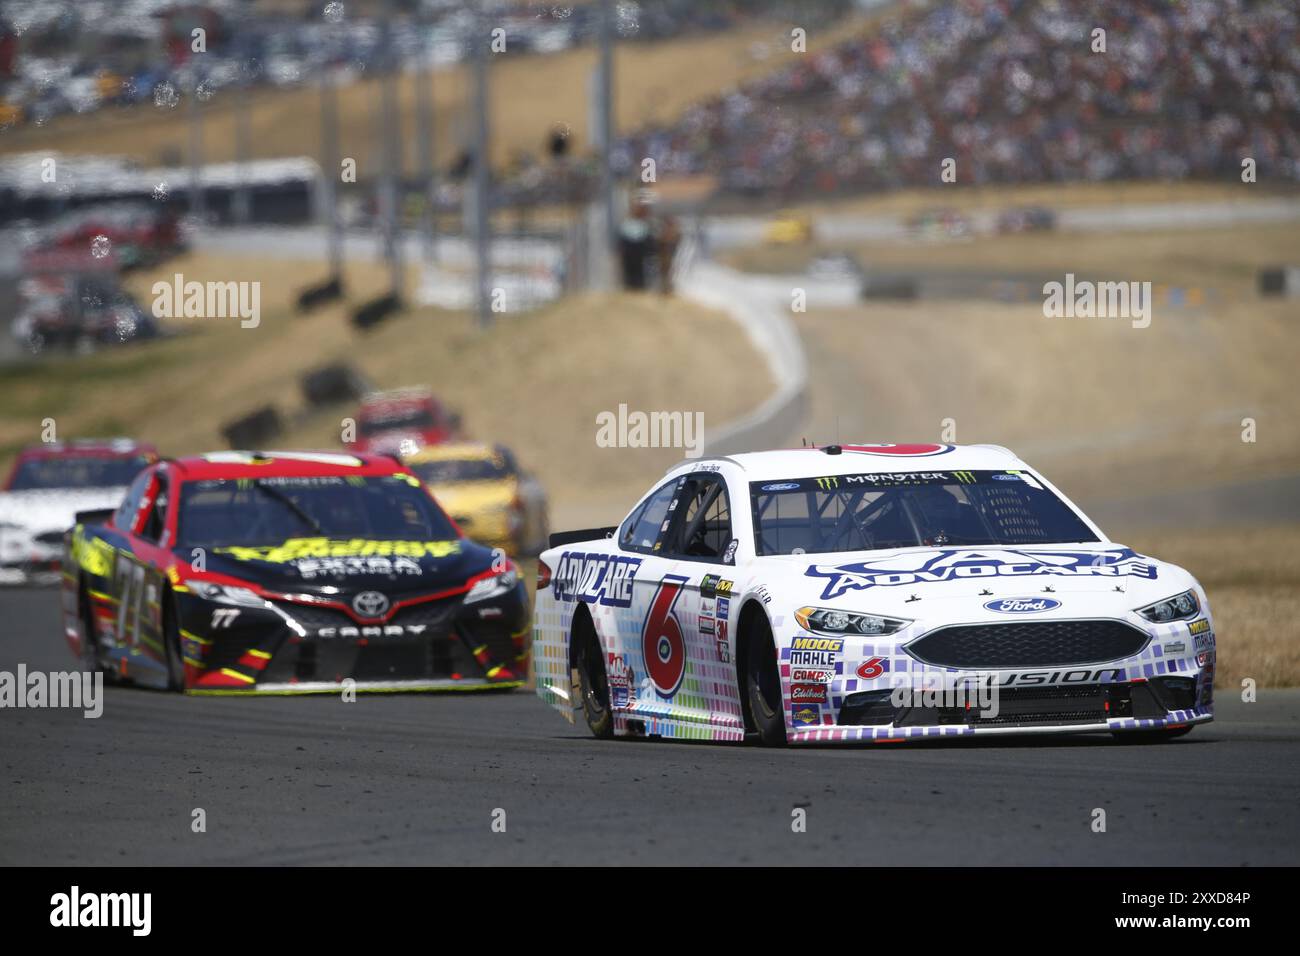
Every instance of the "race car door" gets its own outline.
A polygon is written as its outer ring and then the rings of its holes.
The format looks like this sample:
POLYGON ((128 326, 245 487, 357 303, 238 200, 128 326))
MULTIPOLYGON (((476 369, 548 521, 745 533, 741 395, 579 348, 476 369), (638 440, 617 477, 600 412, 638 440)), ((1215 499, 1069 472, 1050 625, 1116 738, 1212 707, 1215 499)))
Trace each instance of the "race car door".
POLYGON ((657 488, 628 516, 619 531, 618 550, 631 553, 636 568, 626 579, 634 593, 626 595, 613 612, 626 622, 616 631, 638 633, 639 641, 621 643, 606 661, 611 703, 616 708, 639 708, 654 713, 673 700, 683 682, 687 670, 685 630, 678 618, 677 605, 685 579, 673 574, 675 562, 664 554, 664 543, 672 523, 686 478, 674 478, 657 488), (642 681, 636 674, 646 675, 642 681))
POLYGON ((715 723, 723 715, 733 716, 739 725, 740 705, 733 664, 733 626, 740 609, 733 605, 735 542, 732 528, 730 503, 725 480, 716 471, 688 474, 679 490, 660 553, 674 563, 665 580, 677 581, 681 591, 673 607, 687 646, 688 668, 693 678, 691 700, 681 700, 677 704, 708 712, 715 723))
POLYGON ((147 683, 153 678, 165 679, 166 655, 161 623, 161 600, 163 576, 159 566, 167 554, 161 546, 164 539, 168 501, 168 482, 157 466, 139 476, 114 518, 114 524, 125 540, 115 553, 112 580, 112 594, 116 603, 115 656, 145 667, 146 674, 135 674, 147 683))

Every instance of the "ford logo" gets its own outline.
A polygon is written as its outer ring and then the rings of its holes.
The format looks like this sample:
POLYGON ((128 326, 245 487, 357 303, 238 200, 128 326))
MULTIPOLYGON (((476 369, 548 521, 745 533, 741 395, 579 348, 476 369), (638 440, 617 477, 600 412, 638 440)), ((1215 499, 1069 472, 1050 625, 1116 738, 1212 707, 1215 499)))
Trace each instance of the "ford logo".
POLYGON ((799 488, 800 484, 796 482, 785 482, 781 483, 774 483, 763 485, 761 488, 762 491, 781 491, 794 490, 799 488))
POLYGON ((352 601, 352 606, 358 615, 367 618, 376 618, 381 617, 388 611, 390 604, 389 599, 379 591, 364 591, 357 594, 352 601))
POLYGON ((1061 602, 1049 598, 1031 597, 1024 597, 1020 598, 1004 598, 988 602, 983 605, 985 609, 999 613, 1034 613, 1052 610, 1061 606, 1061 602))

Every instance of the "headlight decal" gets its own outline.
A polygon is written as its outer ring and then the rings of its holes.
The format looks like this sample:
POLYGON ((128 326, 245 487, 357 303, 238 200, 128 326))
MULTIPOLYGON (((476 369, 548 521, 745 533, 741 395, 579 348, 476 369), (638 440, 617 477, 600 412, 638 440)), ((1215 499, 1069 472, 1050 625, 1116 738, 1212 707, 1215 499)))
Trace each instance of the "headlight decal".
POLYGON ((1153 623, 1167 623, 1190 619, 1200 614, 1201 606, 1193 588, 1179 594, 1158 601, 1137 610, 1138 615, 1153 623))
POLYGON ((814 633, 840 635, 881 636, 893 634, 910 624, 910 620, 839 609, 802 607, 795 611, 795 618, 802 627, 814 633))

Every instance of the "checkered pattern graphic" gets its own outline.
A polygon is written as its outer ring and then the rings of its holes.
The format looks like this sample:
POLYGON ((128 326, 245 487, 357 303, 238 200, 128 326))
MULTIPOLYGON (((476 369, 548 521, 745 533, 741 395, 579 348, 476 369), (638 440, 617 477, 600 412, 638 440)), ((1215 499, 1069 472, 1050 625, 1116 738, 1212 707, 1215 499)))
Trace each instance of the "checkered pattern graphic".
MULTIPOLYGON (((959 671, 923 663, 906 654, 902 647, 920 634, 904 632, 894 638, 844 638, 842 649, 824 668, 833 672, 826 686, 826 703, 798 706, 791 701, 791 641, 809 635, 791 618, 773 616, 789 741, 794 744, 874 741, 1017 733, 1038 733, 1152 729, 1212 720, 1213 627, 1197 641, 1185 622, 1146 626, 1152 637, 1137 655, 1105 666, 1118 672, 1104 681, 1124 682, 1170 675, 1199 678, 1197 707, 1158 719, 1113 718, 1094 725, 893 727, 889 725, 839 726, 837 720, 846 696, 860 691, 891 688, 901 683, 923 687, 937 675, 956 675, 959 671), (878 657, 882 675, 869 680, 857 676, 858 665, 878 657), (802 719, 820 721, 806 726, 795 724, 793 711, 803 709, 802 719), (1208 652, 1206 664, 1197 664, 1197 654, 1208 652)), ((624 656, 633 682, 629 705, 614 709, 614 731, 618 735, 639 734, 696 740, 737 741, 745 736, 735 661, 720 662, 712 640, 687 641, 688 655, 683 682, 670 700, 659 695, 648 678, 642 656, 642 631, 658 582, 637 580, 629 608, 588 605, 606 653, 624 656)), ((538 696, 572 720, 579 701, 573 699, 568 661, 568 638, 576 603, 555 601, 549 589, 537 594, 534 642, 538 696)), ((701 602, 685 594, 674 610, 684 631, 695 629, 701 602)), ((729 633, 734 638, 745 596, 729 600, 729 633)))
MULTIPOLYGON (((633 598, 628 608, 588 604, 605 653, 624 656, 632 674, 633 694, 627 707, 614 709, 614 733, 621 736, 633 733, 628 721, 640 721, 640 734, 693 740, 742 741, 744 729, 734 663, 718 661, 714 641, 687 642, 687 660, 683 681, 671 700, 660 697, 646 673, 642 655, 642 629, 658 583, 639 579, 633 587, 633 598)), ((566 601, 557 602, 549 588, 537 593, 534 635, 536 690, 539 697, 571 719, 578 701, 571 701, 568 638, 577 604, 566 601)), ((698 607, 684 592, 675 611, 683 630, 690 631, 698 627, 698 607)), ((730 602, 731 633, 739 613, 740 603, 730 602)), ((716 601, 708 602, 716 612, 716 601)))

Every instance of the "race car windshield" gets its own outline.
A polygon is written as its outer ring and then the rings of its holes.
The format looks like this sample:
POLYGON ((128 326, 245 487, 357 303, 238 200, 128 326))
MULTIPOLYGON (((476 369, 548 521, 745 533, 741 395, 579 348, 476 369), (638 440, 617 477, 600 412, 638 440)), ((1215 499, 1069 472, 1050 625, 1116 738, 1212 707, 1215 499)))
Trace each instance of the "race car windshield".
POLYGON ((376 540, 451 540, 459 535, 423 489, 398 476, 374 477, 343 477, 220 479, 185 483, 181 494, 178 535, 179 547, 254 547, 275 545, 291 538, 312 537, 376 540))
POLYGON ((1099 539, 1071 509, 1027 471, 948 471, 934 472, 856 474, 750 483, 757 555, 883 550, 919 546, 987 546, 1093 542, 1099 539))
POLYGON ((446 484, 450 483, 499 480, 510 476, 510 471, 497 459, 475 459, 449 460, 410 463, 409 467, 424 481, 429 484, 446 484))
POLYGON ((19 464, 9 490, 85 488, 128 486, 139 472, 149 464, 150 459, 144 456, 122 457, 80 455, 30 459, 19 464))

